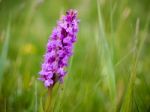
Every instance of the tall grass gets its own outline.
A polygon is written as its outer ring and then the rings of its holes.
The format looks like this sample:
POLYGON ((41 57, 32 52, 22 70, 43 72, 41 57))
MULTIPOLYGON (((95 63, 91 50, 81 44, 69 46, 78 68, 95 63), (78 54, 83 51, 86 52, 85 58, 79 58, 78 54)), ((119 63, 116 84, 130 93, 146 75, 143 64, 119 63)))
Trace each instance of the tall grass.
POLYGON ((137 55, 137 50, 138 52, 137 47, 137 43, 139 39, 138 40, 139 31, 139 27, 140 21, 141 20, 137 19, 136 26, 134 41, 133 47, 134 49, 133 60, 132 65, 133 63, 131 70, 131 75, 129 79, 129 83, 128 85, 126 94, 125 94, 126 96, 121 109, 122 112, 127 112, 125 111, 131 112, 132 110, 133 105, 132 107, 133 98, 134 86, 134 85, 136 77, 136 72, 137 64, 139 56, 139 52, 137 55))
POLYGON ((101 11, 100 4, 99 0, 97 0, 98 13, 99 27, 99 44, 98 42, 100 50, 99 56, 100 54, 101 60, 100 60, 101 62, 102 74, 104 78, 104 81, 103 81, 107 86, 109 88, 109 92, 110 98, 111 99, 114 110, 115 110, 115 102, 116 92, 115 75, 114 66, 112 61, 112 57, 113 57, 111 52, 110 47, 108 44, 106 37, 104 23, 102 17, 101 11))
POLYGON ((1 53, 0 62, 0 83, 2 80, 3 75, 2 77, 4 70, 5 67, 3 66, 6 66, 7 58, 9 44, 10 32, 11 16, 8 21, 7 29, 5 31, 4 37, 5 39, 1 53))
MULTIPOLYGON (((134 96, 135 88, 135 82, 137 75, 137 67, 139 63, 139 60, 142 48, 143 48, 144 42, 147 36, 147 34, 145 34, 145 35, 141 37, 139 35, 140 25, 140 21, 141 20, 137 19, 135 28, 135 32, 133 45, 134 50, 133 55, 132 65, 131 69, 131 73, 129 79, 129 83, 127 88, 127 92, 125 93, 125 97, 122 105, 121 112, 128 112, 126 111, 130 112, 134 111, 133 106, 134 102, 137 103, 135 100, 134 96)), ((147 28, 149 27, 147 27, 149 24, 149 19, 146 23, 145 28, 145 32, 147 32, 147 28)), ((141 110, 137 104, 136 103, 136 107, 138 111, 142 111, 141 110)))

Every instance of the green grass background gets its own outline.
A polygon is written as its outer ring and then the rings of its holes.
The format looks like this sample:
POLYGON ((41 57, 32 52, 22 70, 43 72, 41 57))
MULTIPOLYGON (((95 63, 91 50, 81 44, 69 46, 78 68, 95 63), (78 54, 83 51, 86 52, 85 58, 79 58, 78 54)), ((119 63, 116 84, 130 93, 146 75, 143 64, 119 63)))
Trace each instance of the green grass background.
POLYGON ((48 38, 61 14, 64 14, 67 9, 74 9, 78 10, 80 22, 77 44, 75 44, 74 55, 70 60, 70 64, 68 68, 68 73, 63 84, 56 84, 53 89, 52 98, 51 111, 56 112, 120 112, 146 112, 150 111, 150 0, 0 0, 0 112, 43 112, 45 103, 44 103, 47 98, 47 90, 40 81, 37 80, 46 46, 48 38))

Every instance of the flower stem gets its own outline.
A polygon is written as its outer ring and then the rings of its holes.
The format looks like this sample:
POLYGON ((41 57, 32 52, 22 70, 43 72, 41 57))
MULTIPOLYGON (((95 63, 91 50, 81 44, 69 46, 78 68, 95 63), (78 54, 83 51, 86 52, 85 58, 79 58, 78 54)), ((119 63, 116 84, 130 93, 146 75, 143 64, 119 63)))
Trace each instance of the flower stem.
POLYGON ((45 105, 46 103, 45 107, 46 105, 45 109, 45 112, 52 112, 51 107, 52 95, 52 87, 49 87, 48 90, 48 95, 46 101, 45 105))

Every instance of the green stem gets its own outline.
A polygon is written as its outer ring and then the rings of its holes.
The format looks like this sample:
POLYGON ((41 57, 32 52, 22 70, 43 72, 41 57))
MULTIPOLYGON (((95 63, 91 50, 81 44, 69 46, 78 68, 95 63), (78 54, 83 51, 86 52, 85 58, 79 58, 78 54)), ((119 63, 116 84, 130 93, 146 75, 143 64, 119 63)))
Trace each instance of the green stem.
POLYGON ((52 88, 50 88, 52 87, 48 88, 48 94, 45 105, 46 105, 45 110, 45 112, 52 112, 51 107, 52 95, 52 88))

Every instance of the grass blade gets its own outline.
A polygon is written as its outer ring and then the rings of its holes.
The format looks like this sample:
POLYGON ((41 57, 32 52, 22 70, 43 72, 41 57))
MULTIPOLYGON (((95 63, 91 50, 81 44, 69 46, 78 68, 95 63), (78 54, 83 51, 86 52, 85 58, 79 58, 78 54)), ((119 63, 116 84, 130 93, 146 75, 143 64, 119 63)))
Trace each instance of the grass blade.
MULTIPOLYGON (((121 112, 131 112, 133 108, 133 104, 132 103, 134 99, 132 98, 134 98, 133 94, 134 90, 134 86, 136 77, 136 71, 137 67, 140 54, 141 51, 145 40, 147 35, 144 35, 142 39, 139 44, 139 46, 137 46, 138 41, 136 40, 138 40, 139 30, 139 19, 137 19, 135 31, 135 43, 134 41, 135 52, 133 58, 133 64, 131 73, 128 86, 127 91, 125 95, 125 97, 124 101, 122 105, 121 112)), ((145 29, 147 30, 147 28, 149 24, 149 19, 148 22, 146 25, 145 29)), ((138 105, 137 103, 136 105, 138 105)))
POLYGON ((100 51, 101 55, 100 53, 101 60, 102 74, 106 78, 105 82, 109 90, 110 96, 110 98, 112 102, 114 110, 115 110, 115 100, 116 92, 115 77, 115 73, 112 60, 111 50, 109 48, 108 42, 107 42, 105 34, 104 21, 103 23, 101 12, 100 4, 99 0, 97 0, 98 15, 99 25, 99 37, 100 51))
POLYGON ((0 60, 0 80, 2 80, 2 76, 4 71, 4 67, 6 62, 8 50, 9 43, 10 33, 10 25, 11 19, 9 19, 7 28, 6 33, 4 44, 3 46, 1 55, 0 60))

